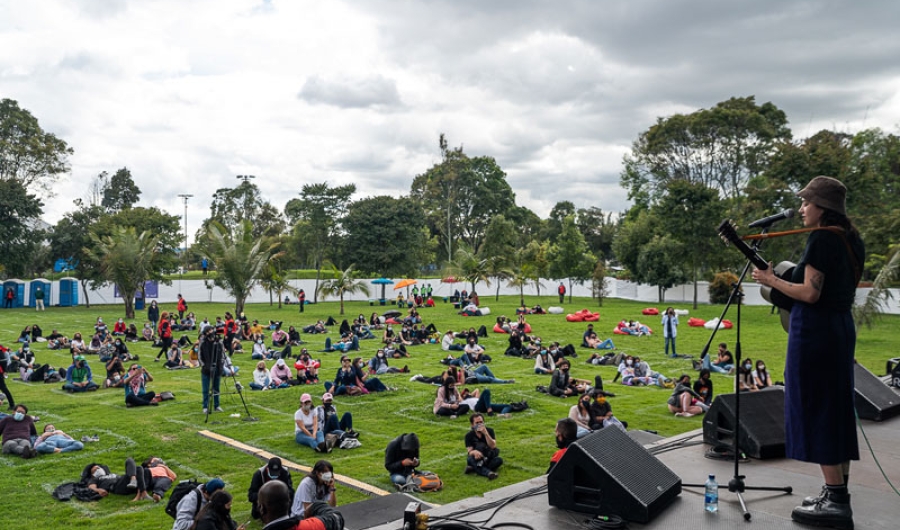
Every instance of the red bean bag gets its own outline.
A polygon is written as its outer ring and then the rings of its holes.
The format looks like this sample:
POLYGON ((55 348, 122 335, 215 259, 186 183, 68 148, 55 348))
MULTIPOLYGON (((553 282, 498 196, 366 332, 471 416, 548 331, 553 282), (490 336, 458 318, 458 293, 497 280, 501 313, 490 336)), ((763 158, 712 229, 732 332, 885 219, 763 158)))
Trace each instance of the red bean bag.
POLYGON ((385 320, 385 324, 391 324, 402 325, 402 322, 397 320, 393 318, 389 318, 385 320))
POLYGON ((642 310, 642 314, 645 315, 659 315, 659 310, 656 308, 646 308, 642 310))
POLYGON ((588 315, 584 317, 584 321, 587 322, 594 322, 598 321, 600 316, 599 313, 594 313, 588 315))
POLYGON ((572 322, 582 322, 584 318, 584 316, 579 313, 574 313, 576 314, 567 314, 565 318, 567 321, 572 322))
POLYGON ((531 333, 532 331, 531 325, 526 322, 524 325, 524 332, 527 333, 531 333))
POLYGON ((688 321, 688 325, 691 327, 702 327, 705 325, 706 321, 702 319, 694 317, 690 317, 688 321))
POLYGON ((495 324, 493 328, 493 332, 496 333, 500 333, 504 334, 508 333, 498 324, 495 324))
POLYGON ((616 327, 613 331, 614 334, 623 335, 630 335, 630 333, 628 333, 622 330, 622 328, 618 327, 616 327))
POLYGON ((724 327, 726 329, 731 329, 733 328, 733 324, 730 320, 724 319, 722 322, 722 327, 724 327))
POLYGON ((566 320, 570 322, 594 322, 599 320, 599 313, 594 313, 587 309, 583 309, 572 314, 566 315, 566 320))

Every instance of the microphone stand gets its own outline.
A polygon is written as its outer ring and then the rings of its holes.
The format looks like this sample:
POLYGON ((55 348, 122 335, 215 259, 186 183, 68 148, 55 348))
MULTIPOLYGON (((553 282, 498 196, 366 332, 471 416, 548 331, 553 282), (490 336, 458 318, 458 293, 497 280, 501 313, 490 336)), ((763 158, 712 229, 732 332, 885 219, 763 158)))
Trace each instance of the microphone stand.
POLYGON ((214 390, 214 381, 222 376, 219 372, 220 360, 220 355, 225 355, 224 348, 217 336, 213 349, 213 360, 210 369, 210 392, 209 401, 206 414, 205 423, 208 423, 209 419, 210 410, 216 398, 224 394, 232 394, 236 393, 240 398, 247 416, 242 419, 245 421, 258 421, 258 418, 253 417, 250 412, 246 401, 242 392, 243 387, 237 380, 234 370, 231 371, 231 377, 234 384, 235 392, 224 393, 214 390))
MULTIPOLYGON (((789 494, 793 491, 791 486, 747 486, 744 481, 745 476, 740 474, 740 451, 739 444, 741 424, 740 419, 740 410, 741 394, 736 375, 735 388, 735 424, 733 432, 733 451, 734 475, 728 483, 728 491, 734 493, 737 497, 741 506, 744 520, 750 521, 752 516, 743 497, 743 492, 747 490, 764 491, 779 491, 789 494)), ((752 262, 748 259, 739 278, 732 286, 732 290, 724 310, 705 347, 701 359, 708 355, 708 349, 731 304, 736 300, 737 306, 736 327, 735 359, 736 372, 737 375, 741 365, 742 347, 740 338, 742 323, 741 309, 743 296, 741 285, 750 269, 752 262)), ((756 240, 752 248, 754 252, 758 252, 764 237, 756 240)), ((705 487, 705 484, 682 484, 686 487, 705 487)), ((764 226, 761 234, 766 234, 771 226, 764 226)))

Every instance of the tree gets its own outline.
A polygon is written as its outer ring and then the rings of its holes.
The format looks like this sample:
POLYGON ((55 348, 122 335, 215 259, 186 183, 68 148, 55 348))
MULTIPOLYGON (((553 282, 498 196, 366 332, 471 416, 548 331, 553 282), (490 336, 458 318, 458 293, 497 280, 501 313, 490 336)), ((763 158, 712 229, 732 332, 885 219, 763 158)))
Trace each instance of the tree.
POLYGON ((597 259, 589 252, 583 236, 575 224, 574 215, 569 215, 563 221, 562 230, 556 241, 551 247, 551 255, 550 274, 555 279, 568 278, 569 303, 573 302, 572 297, 573 284, 582 284, 591 278, 597 259))
POLYGON ((598 300, 598 305, 602 306, 604 298, 609 295, 607 284, 606 271, 606 266, 603 260, 598 260, 593 272, 592 279, 592 296, 598 300))
MULTIPOLYGON (((132 178, 131 174, 127 167, 122 167, 112 176, 103 190, 101 205, 108 213, 116 213, 130 208, 139 201, 140 197, 141 191, 132 178)), ((100 175, 106 176, 106 171, 100 175)))
POLYGON ((456 278, 470 283, 471 287, 470 293, 475 291, 476 285, 480 282, 484 282, 488 288, 491 285, 488 260, 479 258, 478 255, 465 245, 462 245, 456 250, 454 260, 448 263, 445 276, 452 276, 456 278))
POLYGON ((332 278, 323 280, 317 289, 324 299, 330 296, 337 296, 340 300, 340 315, 344 315, 344 296, 347 294, 353 294, 359 292, 369 297, 370 291, 368 285, 355 279, 354 265, 351 265, 342 271, 338 269, 332 264, 331 266, 332 278))
POLYGON ((265 290, 269 293, 270 299, 270 306, 273 305, 273 292, 278 301, 278 308, 282 309, 282 294, 289 292, 296 294, 296 290, 290 284, 286 272, 283 268, 281 259, 273 259, 264 269, 260 279, 260 283, 265 290))
POLYGON ((230 231, 234 231, 243 221, 250 221, 254 237, 273 237, 283 233, 286 227, 284 220, 279 211, 261 196, 258 186, 248 181, 244 181, 235 188, 219 188, 213 195, 210 218, 204 221, 201 231, 213 221, 217 221, 230 231))
POLYGON ((314 296, 318 297, 322 266, 327 258, 336 254, 338 246, 338 237, 351 196, 357 191, 354 184, 334 187, 330 187, 327 182, 314 184, 304 185, 300 194, 300 200, 293 199, 286 205, 285 209, 290 217, 299 219, 304 225, 303 230, 298 234, 302 246, 306 247, 313 260, 316 271, 316 280, 314 296))
POLYGON ((652 238, 656 232, 656 226, 657 220, 646 208, 636 204, 630 210, 619 230, 612 246, 614 254, 621 265, 627 269, 631 279, 641 283, 638 262, 640 251, 652 238))
POLYGON ((210 260, 217 271, 214 281, 215 285, 228 291, 235 299, 235 314, 240 314, 243 310, 246 300, 253 288, 259 281, 269 263, 281 255, 277 250, 278 242, 272 243, 266 238, 258 238, 253 235, 253 228, 249 221, 244 220, 236 225, 233 231, 229 231, 225 226, 216 221, 209 223, 206 231, 201 237, 197 245, 210 260))
POLYGON ((659 218, 659 225, 662 229, 660 235, 667 235, 685 251, 670 257, 677 260, 680 270, 690 271, 690 278, 693 283, 693 308, 698 309, 698 284, 703 270, 707 270, 722 262, 721 244, 716 232, 724 213, 724 203, 720 201, 716 191, 702 184, 678 180, 667 183, 667 192, 651 211, 659 218))
POLYGON ((100 271, 105 279, 116 286, 124 301, 126 318, 135 319, 134 306, 135 294, 140 290, 149 276, 149 272, 154 269, 153 263, 158 245, 158 239, 147 230, 138 235, 133 228, 118 227, 109 235, 99 236, 95 233, 90 234, 94 246, 85 252, 92 260, 99 264, 100 271))
POLYGON ((92 246, 91 229, 105 214, 100 206, 90 206, 85 208, 78 208, 65 214, 52 230, 49 239, 49 245, 52 250, 51 258, 67 260, 72 265, 81 285, 86 307, 90 308, 89 285, 99 286, 104 280, 99 268, 91 259, 87 250, 92 246))
POLYGON ((45 191, 50 193, 52 184, 63 174, 67 173, 70 169, 68 158, 74 151, 62 140, 41 128, 36 118, 28 111, 19 107, 16 101, 3 98, 0 102, 0 181, 16 180, 25 188, 35 192, 45 191))
POLYGON ((535 263, 530 261, 530 251, 526 248, 519 248, 514 251, 511 257, 510 265, 506 270, 506 274, 498 279, 506 278, 509 280, 508 286, 517 288, 519 290, 521 307, 525 305, 524 296, 524 290, 525 286, 532 282, 538 285, 540 280, 535 263))
POLYGON ((532 240, 525 246, 523 258, 523 262, 528 263, 531 267, 533 276, 532 281, 536 289, 537 296, 541 297, 541 279, 549 277, 551 264, 550 259, 551 244, 546 241, 540 242, 532 240))
POLYGON ((0 180, 0 268, 4 269, 9 276, 16 277, 23 275, 31 260, 32 255, 43 238, 43 232, 35 227, 42 212, 43 203, 33 194, 28 192, 23 183, 17 180, 0 180))
POLYGON ((468 157, 461 147, 450 149, 442 133, 439 140, 442 161, 425 172, 415 177, 411 186, 411 197, 419 202, 425 210, 427 222, 435 234, 440 234, 447 259, 454 257, 453 242, 460 239, 473 249, 480 249, 486 227, 494 216, 505 213, 515 206, 515 195, 506 180, 506 175, 492 157, 468 157))
POLYGON ((740 198, 747 183, 765 169, 776 144, 791 137, 785 113, 769 102, 758 107, 753 96, 741 98, 732 98, 709 109, 701 109, 688 115, 678 114, 659 119, 633 143, 631 153, 625 156, 621 180, 623 187, 629 190, 629 198, 640 204, 651 204, 664 194, 668 183, 674 180, 685 180, 715 189, 725 198, 735 200, 740 198))
POLYGON ((584 237, 590 251, 599 258, 611 259, 613 255, 612 246, 619 223, 613 220, 611 213, 604 214, 600 208, 594 207, 583 209, 577 209, 576 224, 584 237))
POLYGON ((664 302, 666 290, 687 280, 688 276, 682 267, 679 257, 684 251, 684 247, 680 245, 671 237, 656 235, 640 250, 638 258, 639 282, 657 286, 659 294, 659 303, 664 302))
POLYGON ((359 263, 359 272, 391 277, 398 276, 414 276, 431 254, 426 231, 411 224, 410 220, 424 218, 424 212, 418 204, 402 197, 397 199, 389 196, 377 196, 363 199, 350 204, 342 224, 346 233, 345 246, 345 255, 359 263))
POLYGON ((545 224, 545 228, 541 239, 552 241, 556 239, 562 231, 564 221, 567 216, 575 216, 576 210, 574 203, 570 201, 558 201, 551 210, 545 224))
POLYGON ((511 267, 518 237, 514 225, 501 214, 492 219, 485 231, 484 241, 479 252, 479 256, 487 261, 488 275, 497 280, 497 287, 494 299, 499 300, 500 280, 507 278, 511 275, 511 267))

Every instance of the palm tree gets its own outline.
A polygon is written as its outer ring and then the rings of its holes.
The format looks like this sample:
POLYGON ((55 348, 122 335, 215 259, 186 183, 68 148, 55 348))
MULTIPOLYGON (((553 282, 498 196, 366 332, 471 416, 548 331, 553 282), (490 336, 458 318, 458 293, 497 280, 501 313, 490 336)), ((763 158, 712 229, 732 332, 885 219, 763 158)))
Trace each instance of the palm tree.
POLYGON ((864 303, 860 306, 854 306, 853 311, 857 327, 864 325, 871 328, 877 317, 883 312, 885 304, 893 297, 888 286, 900 276, 900 246, 894 246, 894 253, 876 277, 864 303))
POLYGON ((139 291, 151 274, 159 243, 159 238, 154 236, 147 230, 138 235, 133 227, 118 227, 109 236, 99 237, 95 233, 90 234, 94 247, 84 249, 87 256, 99 264, 100 272, 106 280, 116 286, 125 303, 126 318, 133 319, 135 315, 134 310, 134 294, 139 291))
POLYGON ((277 249, 280 243, 276 242, 269 242, 268 238, 257 238, 253 235, 251 222, 244 220, 237 224, 231 232, 216 220, 210 223, 197 245, 199 250, 211 260, 217 272, 214 281, 215 285, 228 291, 235 298, 235 314, 240 314, 248 297, 254 286, 258 284, 270 261, 282 255, 277 249))
POLYGON ((491 284, 488 259, 480 259, 475 253, 465 246, 462 245, 455 253, 455 259, 448 264, 447 269, 448 275, 461 279, 470 283, 471 287, 470 293, 475 291, 475 287, 477 283, 482 282, 489 288, 491 284))
POLYGON ((340 298, 340 314, 344 316, 344 295, 360 292, 369 297, 370 291, 368 285, 355 279, 355 264, 351 264, 347 269, 340 271, 334 264, 330 264, 332 279, 323 280, 319 286, 317 291, 324 299, 330 296, 336 296, 340 298))

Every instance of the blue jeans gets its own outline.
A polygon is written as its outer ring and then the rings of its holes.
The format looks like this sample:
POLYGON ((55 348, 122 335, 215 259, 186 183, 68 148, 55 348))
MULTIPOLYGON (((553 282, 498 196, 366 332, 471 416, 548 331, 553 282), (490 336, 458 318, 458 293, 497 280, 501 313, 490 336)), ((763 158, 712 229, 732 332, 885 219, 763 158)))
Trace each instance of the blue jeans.
POLYGON ((502 414, 510 413, 512 409, 509 404, 500 404, 491 402, 491 393, 490 389, 483 389, 475 405, 473 411, 481 413, 487 413, 492 412, 502 414))
POLYGON ((318 445, 324 442, 324 434, 322 430, 317 430, 315 438, 307 435, 301 431, 297 431, 295 435, 295 440, 297 444, 309 446, 314 449, 318 447, 318 445))
POLYGON ((399 474, 391 474, 390 476, 391 482, 395 484, 402 485, 406 484, 407 480, 407 475, 399 474))
POLYGON ((471 365, 472 363, 470 359, 466 353, 463 353, 460 357, 452 360, 450 360, 448 364, 460 367, 467 366, 471 365))
POLYGON ((672 350, 672 356, 677 356, 676 347, 676 337, 665 337, 665 355, 669 356, 669 349, 670 343, 672 350))
POLYGON ((365 388, 370 392, 382 392, 387 390, 387 387, 376 377, 370 377, 366 379, 364 384, 365 388))
POLYGON ((603 341, 594 348, 596 349, 607 350, 611 350, 615 349, 615 347, 611 338, 608 338, 603 341))
MULTIPOLYGON (((209 408, 210 386, 211 379, 210 375, 201 373, 201 378, 203 409, 209 408)), ((221 378, 217 377, 212 381, 213 401, 213 407, 217 409, 220 405, 220 384, 221 378)))
POLYGON ((84 446, 82 442, 75 440, 65 438, 62 436, 52 436, 36 447, 36 452, 43 454, 49 454, 54 453, 57 448, 63 453, 82 450, 84 446))
POLYGON ((338 395, 342 395, 347 393, 347 387, 343 385, 335 386, 333 382, 327 381, 324 383, 325 391, 331 393, 336 396, 338 395))
POLYGON ((715 364, 711 363, 710 359, 711 355, 707 354, 703 359, 702 363, 703 367, 710 370, 714 372, 720 373, 727 374, 734 369, 734 364, 728 364, 723 366, 719 366, 715 364))
POLYGON ((506 383, 510 383, 512 380, 505 380, 496 378, 487 365, 482 365, 474 370, 474 376, 480 384, 485 384, 494 383, 499 384, 506 383))

